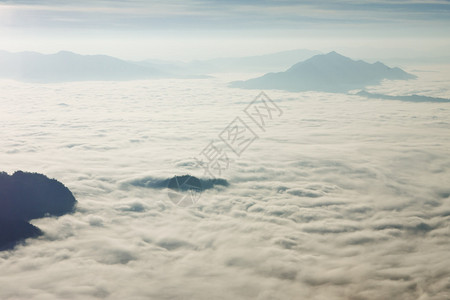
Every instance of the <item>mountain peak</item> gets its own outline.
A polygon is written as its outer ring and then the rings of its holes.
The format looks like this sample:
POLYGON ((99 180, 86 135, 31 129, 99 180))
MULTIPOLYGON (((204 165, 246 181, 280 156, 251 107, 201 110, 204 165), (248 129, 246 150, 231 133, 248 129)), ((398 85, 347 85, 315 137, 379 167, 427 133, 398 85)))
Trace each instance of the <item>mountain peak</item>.
MULTIPOLYGON (((336 52, 337 51, 333 51, 326 54, 321 55, 321 57, 321 58, 336 59, 345 59, 350 60, 350 58, 336 52)), ((320 56, 318 55, 316 56, 319 56, 318 59, 320 56)))
POLYGON ((341 57, 344 56, 340 54, 335 51, 332 51, 324 55, 329 56, 337 56, 341 57))
POLYGON ((297 63, 287 70, 287 72, 295 72, 296 70, 314 66, 322 69, 324 68, 328 68, 329 65, 343 65, 354 62, 353 60, 334 51, 333 51, 326 54, 322 54, 316 55, 307 60, 297 63))
POLYGON ((407 73, 398 68, 390 68, 381 63, 371 64, 361 60, 356 61, 333 51, 326 54, 317 55, 305 61, 297 63, 284 72, 276 73, 269 73, 261 77, 252 79, 242 82, 234 82, 232 86, 244 88, 271 89, 277 89, 291 91, 307 91, 346 92, 353 89, 361 89, 368 85, 379 84, 382 79, 392 79, 403 80, 415 78, 415 76, 407 73))

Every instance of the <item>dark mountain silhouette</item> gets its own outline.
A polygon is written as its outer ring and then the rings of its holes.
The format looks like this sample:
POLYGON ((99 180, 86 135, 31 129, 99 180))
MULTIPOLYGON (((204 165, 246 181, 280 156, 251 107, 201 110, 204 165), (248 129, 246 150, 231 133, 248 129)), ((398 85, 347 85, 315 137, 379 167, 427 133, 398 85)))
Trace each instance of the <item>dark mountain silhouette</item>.
POLYGON ((184 183, 188 183, 193 186, 199 187, 201 191, 214 188, 216 186, 229 186, 229 182, 227 180, 219 178, 205 179, 198 178, 190 175, 182 175, 180 176, 175 176, 170 178, 164 179, 151 177, 147 177, 133 180, 128 183, 134 186, 141 187, 157 189, 170 188, 177 186, 176 182, 184 183))
POLYGON ((140 178, 124 182, 124 185, 131 185, 139 187, 157 189, 167 189, 168 195, 171 200, 174 204, 182 207, 186 207, 196 203, 199 199, 199 195, 204 191, 210 189, 222 189, 219 187, 228 187, 229 183, 227 180, 219 178, 202 179, 188 174, 185 175, 175 176, 165 179, 161 178, 148 177, 140 178))
POLYGON ((263 76, 245 81, 238 81, 230 83, 232 87, 251 89, 277 89, 289 91, 313 91, 336 92, 346 92, 353 89, 360 89, 368 85, 378 84, 384 79, 399 79, 403 80, 416 78, 417 77, 398 68, 391 68, 379 62, 372 64, 360 60, 356 61, 335 52, 330 52, 329 54, 317 55, 305 61, 295 64, 284 72, 274 73, 268 73, 263 76))
POLYGON ((25 239, 30 238, 34 238, 42 235, 42 231, 38 228, 34 226, 26 221, 14 220, 0 220, 0 251, 7 250, 14 248, 17 243, 25 239))
POLYGON ((55 54, 44 55, 39 53, 31 52, 11 53, 4 51, 0 51, 0 78, 5 78, 23 81, 34 82, 55 82, 78 81, 101 80, 126 80, 156 78, 169 75, 150 65, 144 66, 129 62, 105 55, 81 55, 66 51, 62 51, 55 54))
POLYGON ((446 103, 450 103, 450 99, 444 98, 432 97, 419 95, 413 94, 415 95, 398 96, 394 96, 374 93, 370 93, 366 91, 360 91, 355 95, 371 98, 390 100, 397 100, 409 102, 429 102, 446 103))
POLYGON ((61 183, 54 179, 49 179, 44 175, 36 173, 29 173, 18 171, 11 176, 3 172, 0 173, 0 250, 9 249, 13 247, 17 242, 30 237, 35 237, 41 234, 40 230, 27 222, 30 220, 49 216, 61 216, 65 214, 73 212, 76 204, 76 200, 68 188, 61 183))

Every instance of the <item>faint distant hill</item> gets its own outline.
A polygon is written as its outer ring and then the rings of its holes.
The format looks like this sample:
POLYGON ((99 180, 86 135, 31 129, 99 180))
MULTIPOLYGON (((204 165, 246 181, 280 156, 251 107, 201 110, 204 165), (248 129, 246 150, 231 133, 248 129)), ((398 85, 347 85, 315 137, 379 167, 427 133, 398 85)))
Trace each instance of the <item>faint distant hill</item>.
POLYGON ((18 171, 11 175, 0 171, 0 250, 11 249, 19 242, 27 238, 36 237, 42 234, 41 230, 29 223, 30 220, 50 216, 61 216, 65 214, 73 212, 76 204, 76 200, 70 190, 61 183, 54 179, 50 179, 41 174, 18 171))
POLYGON ((30 82, 54 82, 77 81, 102 80, 126 80, 154 78, 167 76, 168 74, 152 66, 144 66, 129 62, 105 55, 81 55, 66 51, 62 51, 55 54, 51 54, 47 55, 33 52, 28 52, 12 53, 4 51, 0 51, 0 78, 4 78, 30 82))
POLYGON ((204 60, 197 60, 189 62, 178 62, 154 60, 148 60, 138 63, 144 66, 148 64, 153 66, 157 66, 168 72, 176 74, 208 74, 229 72, 230 73, 236 72, 237 73, 243 72, 247 73, 258 72, 268 72, 287 68, 295 63, 309 58, 320 53, 319 51, 303 49, 295 49, 297 50, 292 50, 256 56, 236 57, 229 57, 204 60))
POLYGON ((361 89, 368 85, 378 84, 384 79, 391 79, 404 80, 416 78, 417 77, 398 68, 391 68, 380 62, 371 64, 360 60, 356 61, 335 52, 331 52, 327 54, 317 55, 305 61, 295 64, 284 72, 274 73, 268 73, 263 76, 245 81, 237 81, 230 84, 231 87, 251 89, 276 89, 290 91, 313 91, 336 92, 346 92, 353 89, 361 89))
POLYGON ((446 103, 450 103, 450 99, 437 97, 433 97, 413 94, 414 95, 396 95, 398 96, 381 94, 375 93, 371 93, 363 90, 358 92, 354 95, 362 96, 362 97, 379 99, 390 100, 397 100, 409 102, 427 102, 446 103))

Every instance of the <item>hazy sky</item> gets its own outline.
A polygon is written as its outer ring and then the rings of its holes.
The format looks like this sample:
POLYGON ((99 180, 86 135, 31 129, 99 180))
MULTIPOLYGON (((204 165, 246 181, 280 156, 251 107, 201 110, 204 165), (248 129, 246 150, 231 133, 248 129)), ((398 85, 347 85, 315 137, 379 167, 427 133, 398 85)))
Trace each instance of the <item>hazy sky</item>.
POLYGON ((450 26, 450 1, 443 0, 437 1, 301 1, 279 0, 258 1, 254 0, 238 1, 211 0, 159 1, 130 0, 126 1, 101 0, 59 1, 54 0, 30 1, 10 1, 0 0, 0 49, 14 51, 31 50, 49 53, 61 50, 70 50, 82 53, 105 53, 129 59, 158 58, 169 59, 187 59, 223 56, 250 55, 299 48, 317 49, 322 51, 337 50, 349 55, 365 57, 426 56, 445 55, 450 48, 448 33, 450 26))

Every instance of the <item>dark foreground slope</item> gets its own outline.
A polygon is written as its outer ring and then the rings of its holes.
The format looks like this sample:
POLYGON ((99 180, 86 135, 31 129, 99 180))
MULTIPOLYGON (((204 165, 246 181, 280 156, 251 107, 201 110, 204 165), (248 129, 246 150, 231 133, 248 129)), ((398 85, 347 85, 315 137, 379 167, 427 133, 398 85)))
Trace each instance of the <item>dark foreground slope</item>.
POLYGON ((70 190, 61 183, 54 179, 50 179, 41 174, 17 171, 12 176, 5 173, 0 173, 0 250, 8 249, 13 247, 19 242, 27 238, 39 236, 41 232, 38 228, 28 223, 29 220, 40 218, 47 216, 60 216, 74 211, 76 200, 70 190))

